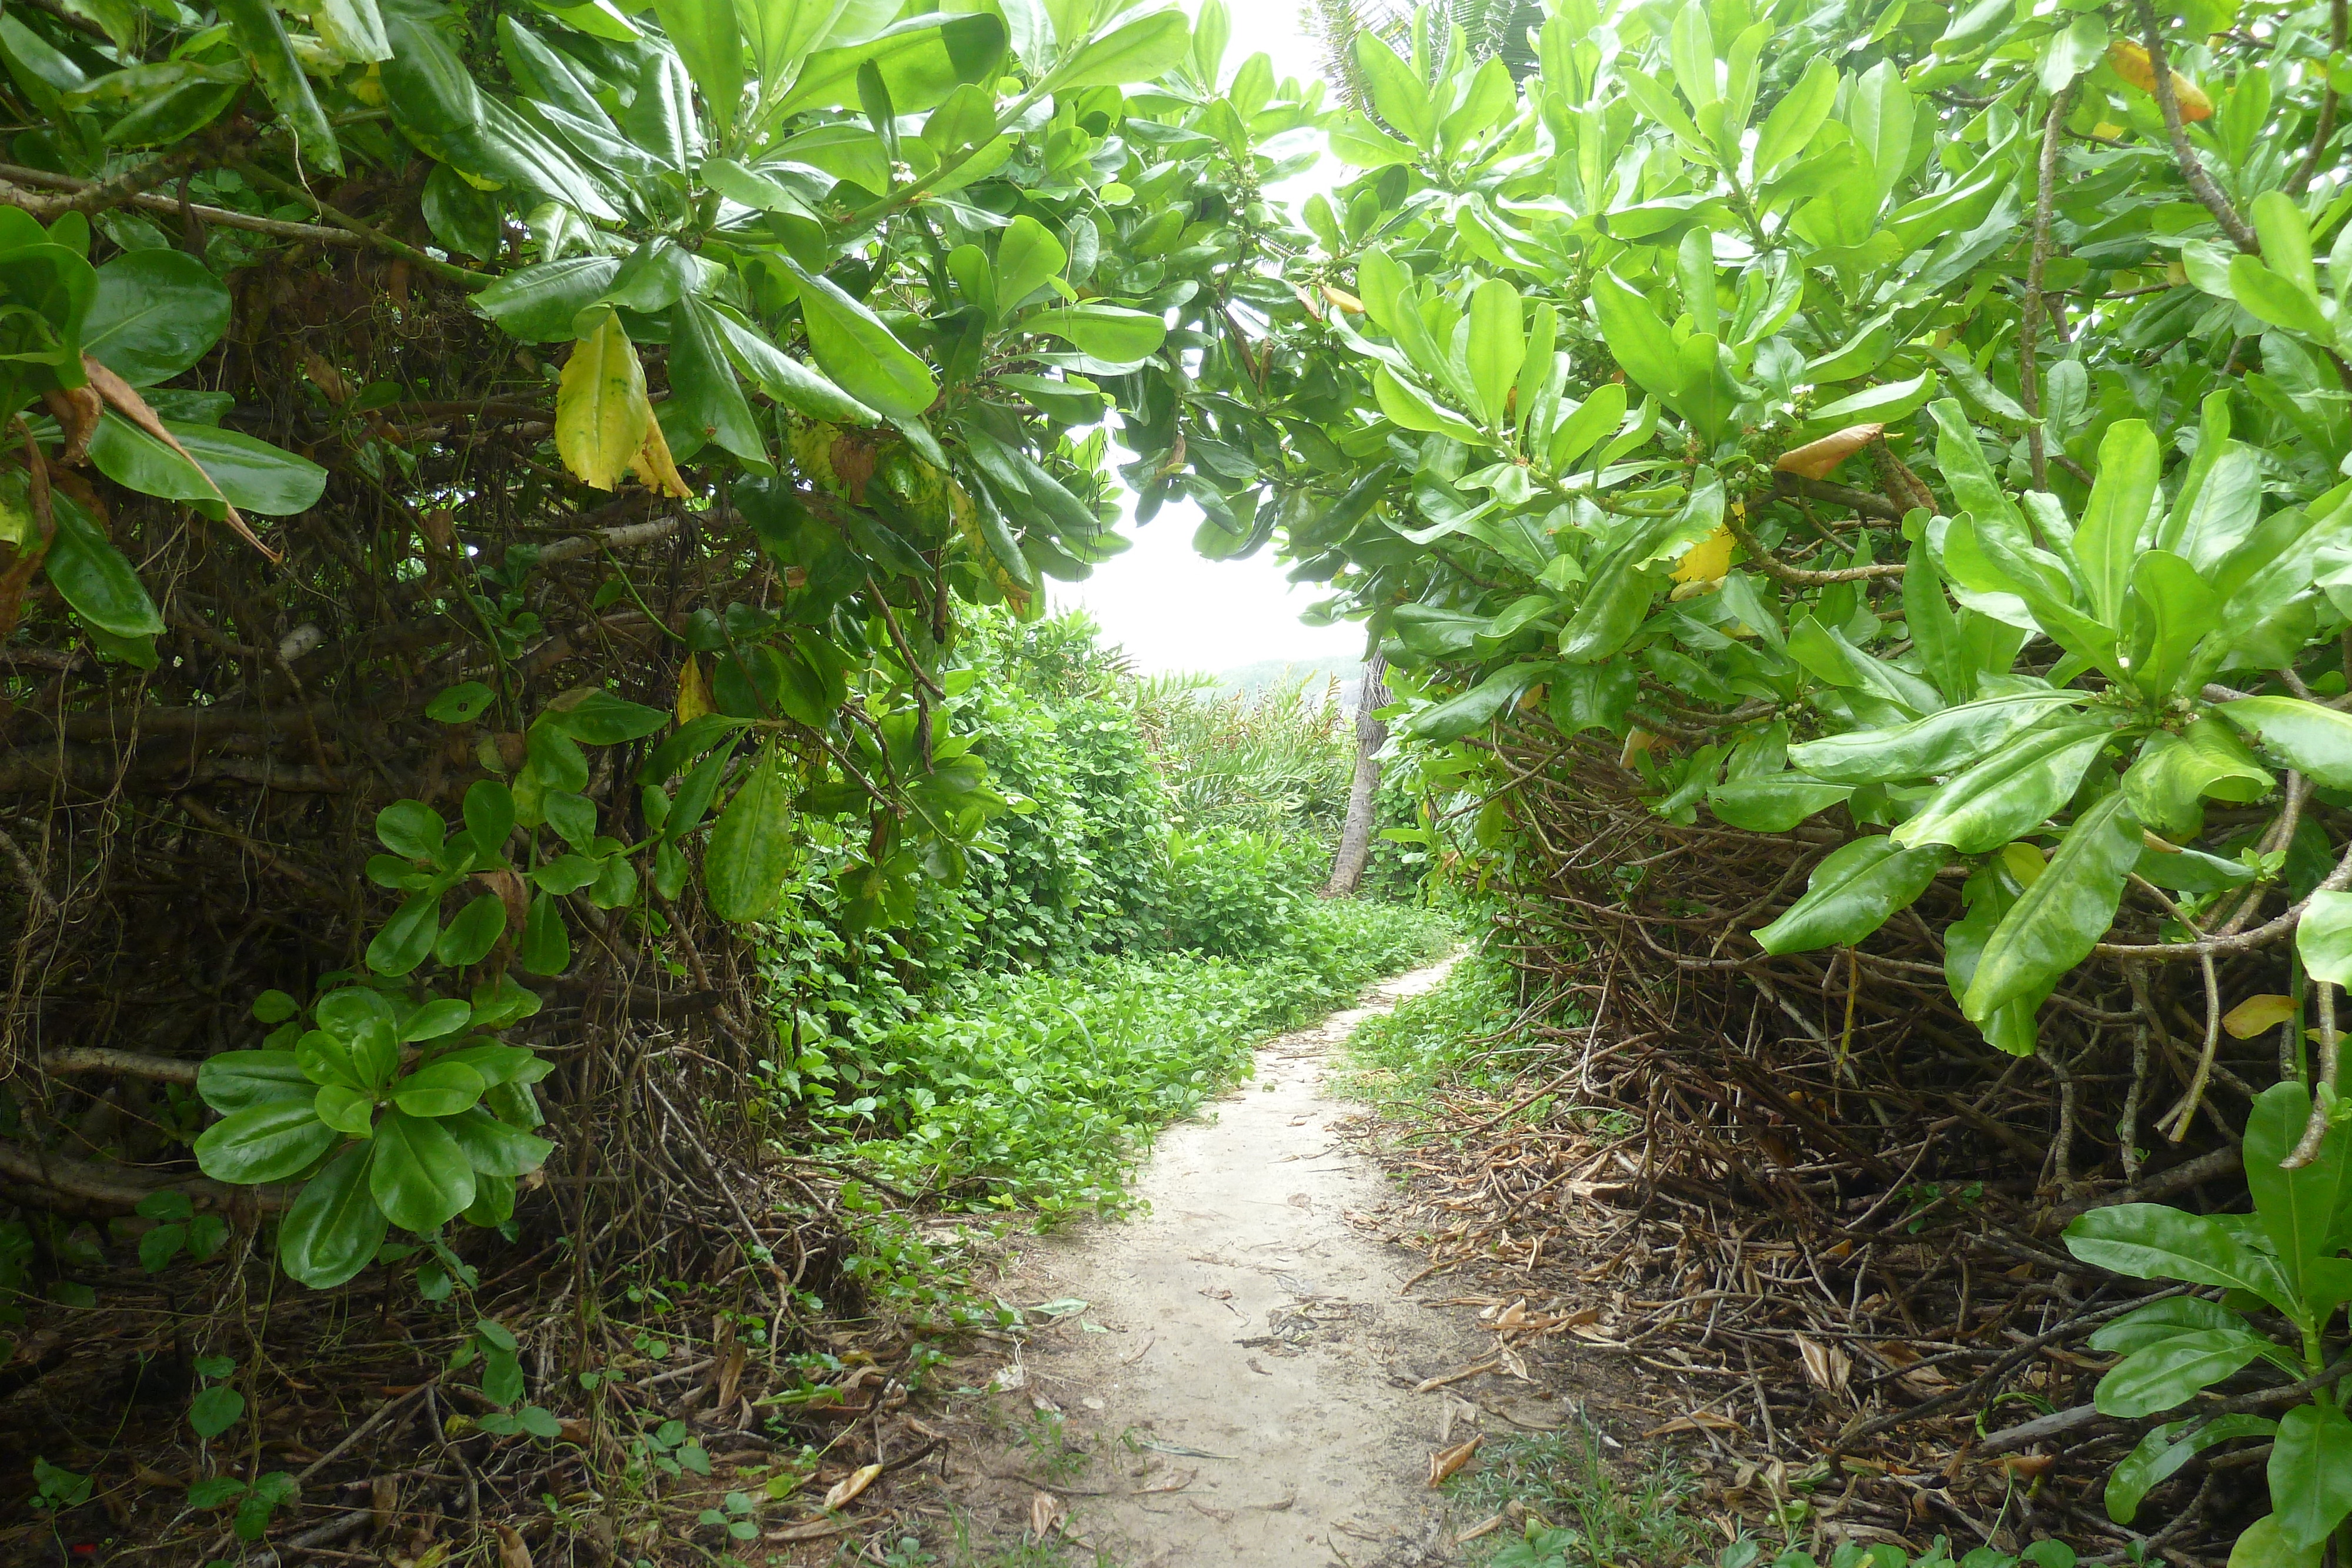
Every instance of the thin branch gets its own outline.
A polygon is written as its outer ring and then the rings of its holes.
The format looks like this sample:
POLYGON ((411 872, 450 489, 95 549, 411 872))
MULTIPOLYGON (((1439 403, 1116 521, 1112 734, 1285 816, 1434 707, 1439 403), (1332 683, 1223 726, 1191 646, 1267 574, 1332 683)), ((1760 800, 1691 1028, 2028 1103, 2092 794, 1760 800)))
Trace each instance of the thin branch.
POLYGON ((2051 249, 2051 232, 2061 127, 2074 93, 2070 88, 2053 96, 2045 120, 2039 164, 2032 244, 2026 284, 2020 342, 2021 394, 2031 422, 2027 433, 2033 488, 2048 491, 2048 465, 2037 361, 2039 331, 2050 307, 2042 287, 2051 249))
POLYGON ((331 205, 300 185, 267 172, 245 157, 232 155, 225 161, 226 165, 252 183, 304 204, 340 229, 345 230, 376 248, 403 258, 446 280, 478 288, 498 280, 494 275, 477 272, 436 257, 331 205))
MULTIPOLYGON (((2313 139, 2305 158, 2286 185, 2287 194, 2299 198, 2305 191, 2318 166, 2335 129, 2339 99, 2331 77, 2323 69, 2322 79, 2326 82, 2313 139)), ((2329 57, 2343 53, 2347 42, 2347 0, 2331 0, 2329 57)))
POLYGON ((2135 0, 2153 79, 2153 91, 2185 183, 2242 252, 2259 255, 2259 245, 2255 235, 2210 175, 2186 134, 2158 18, 2150 0, 2135 0))
MULTIPOLYGON (((205 223, 294 241, 356 248, 367 243, 362 237, 340 229, 262 217, 225 208, 192 204, 184 208, 178 200, 142 191, 122 199, 121 204, 176 217, 189 212, 205 223)), ((0 163, 0 204, 13 205, 46 220, 68 211, 85 210, 73 199, 43 196, 23 187, 40 187, 80 194, 94 189, 98 183, 16 165, 0 163)))

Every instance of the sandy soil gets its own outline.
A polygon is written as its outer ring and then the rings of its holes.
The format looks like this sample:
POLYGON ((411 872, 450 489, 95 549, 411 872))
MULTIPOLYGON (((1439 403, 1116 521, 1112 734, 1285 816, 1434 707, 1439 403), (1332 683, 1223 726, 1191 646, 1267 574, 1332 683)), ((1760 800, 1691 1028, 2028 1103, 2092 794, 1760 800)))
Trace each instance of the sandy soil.
POLYGON ((1414 1385, 1468 1364, 1493 1342, 1460 1314, 1433 1311, 1402 1295, 1414 1260, 1382 1244, 1366 1217, 1384 1197, 1381 1173, 1328 1135, 1328 1124, 1349 1111, 1322 1092, 1326 1055, 1359 1021, 1439 982, 1444 964, 1386 983, 1362 1006, 1269 1043, 1259 1054, 1256 1078, 1216 1105, 1209 1118, 1166 1132, 1136 1184, 1149 1213, 1032 1242, 1006 1281, 1007 1299, 1053 1317, 997 1375, 997 1416, 1005 1437, 968 1483, 989 1494, 986 1511, 1016 1529, 1067 1511, 1062 1531, 1129 1568, 1209 1564, 1362 1568, 1455 1560, 1441 1494, 1427 1488, 1431 1454, 1475 1435, 1479 1410, 1444 1390, 1415 1394, 1414 1385), (1053 1413, 1063 1416, 1059 1448, 1051 1436, 1053 1413))

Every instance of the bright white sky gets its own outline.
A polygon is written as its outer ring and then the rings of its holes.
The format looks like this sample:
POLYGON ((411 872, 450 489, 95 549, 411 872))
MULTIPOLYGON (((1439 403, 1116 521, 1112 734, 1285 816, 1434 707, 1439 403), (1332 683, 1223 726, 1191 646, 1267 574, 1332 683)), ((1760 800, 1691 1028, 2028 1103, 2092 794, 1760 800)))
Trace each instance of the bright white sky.
MULTIPOLYGON (((1365 628, 1353 622, 1318 629, 1300 623, 1299 613, 1325 594, 1322 588, 1292 586, 1268 548, 1249 559, 1213 562, 1199 557, 1191 545, 1200 515, 1188 504, 1168 506, 1146 527, 1126 527, 1135 548, 1102 565, 1085 582, 1053 585, 1052 602, 1057 607, 1084 607, 1145 673, 1188 670, 1218 673, 1264 660, 1361 655, 1365 628)), ((1258 51, 1270 55, 1276 78, 1319 76, 1318 50, 1299 25, 1299 0, 1226 0, 1232 30, 1223 67, 1225 76, 1258 51)))

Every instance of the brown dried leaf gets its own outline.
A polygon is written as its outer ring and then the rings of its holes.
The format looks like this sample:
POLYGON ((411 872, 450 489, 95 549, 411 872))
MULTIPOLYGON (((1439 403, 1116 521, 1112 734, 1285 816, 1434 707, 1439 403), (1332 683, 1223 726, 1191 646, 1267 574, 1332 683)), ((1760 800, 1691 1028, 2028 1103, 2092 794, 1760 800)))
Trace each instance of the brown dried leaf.
POLYGON ((1851 1375, 1852 1359, 1846 1353, 1834 1347, 1823 1345, 1803 1335, 1797 1335, 1796 1341, 1804 1372, 1810 1381, 1829 1393, 1843 1393, 1846 1388, 1851 1375))
POLYGON ((355 392, 350 382, 338 368, 305 345, 301 351, 306 374, 332 404, 340 406, 352 399, 355 392))
POLYGON ((1055 1528, 1064 1515, 1065 1508, 1058 1499, 1044 1491, 1033 1492, 1029 1516, 1029 1527, 1034 1539, 1040 1541, 1055 1528))
POLYGON ((70 389, 52 389, 41 394, 44 404, 57 419, 64 436, 64 444, 52 460, 61 466, 79 466, 87 457, 89 444, 102 413, 102 402, 95 387, 86 386, 70 389))
POLYGON ((104 365, 85 354, 84 367, 89 384, 109 407, 188 461, 205 479, 225 508, 225 519, 238 535, 273 563, 280 561, 280 556, 262 542, 205 471, 166 428, 141 394, 104 365))
POLYGON ((1437 1488, 1465 1468, 1475 1455, 1485 1439, 1482 1433, 1457 1446, 1433 1453, 1431 1457, 1427 1486, 1433 1489, 1437 1488))
POLYGON ((832 1487, 826 1494, 823 1505, 828 1511, 836 1511, 856 1499, 882 1474, 883 1467, 878 1463, 863 1466, 832 1487))
POLYGON ((1883 423, 1865 423, 1850 426, 1787 452, 1775 462, 1774 469, 1813 480, 1826 480, 1843 460, 1883 434, 1883 423))
POLYGON ((373 1478, 370 1483, 370 1504, 373 1530, 380 1536, 389 1533, 394 1527, 397 1510, 399 1485, 397 1477, 386 1475, 373 1478))
POLYGON ((1738 1422, 1709 1411, 1699 1410, 1676 1417, 1643 1434, 1644 1439, 1679 1433, 1704 1430, 1728 1431, 1744 1433, 1745 1429, 1738 1422))
POLYGON ((533 1568, 532 1558, 526 1542, 514 1528, 502 1522, 493 1521, 492 1526, 499 1541, 499 1568, 533 1568))
POLYGON ((746 1358, 745 1347, 739 1340, 730 1343, 719 1363, 714 1377, 715 1392, 714 1409, 723 1414, 735 1405, 746 1358))

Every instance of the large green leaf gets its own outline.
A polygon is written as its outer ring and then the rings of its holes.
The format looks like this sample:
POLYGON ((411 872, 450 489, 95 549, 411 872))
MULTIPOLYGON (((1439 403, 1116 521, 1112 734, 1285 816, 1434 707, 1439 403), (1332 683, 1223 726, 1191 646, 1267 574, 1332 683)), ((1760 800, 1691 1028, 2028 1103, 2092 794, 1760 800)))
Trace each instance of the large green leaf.
POLYGON ((1963 853, 1988 852, 2038 828, 2072 798, 2092 762, 2113 737, 2112 727, 2101 718, 2085 716, 2047 725, 2014 740, 1946 783, 1891 835, 1897 844, 1946 843, 1963 853))
POLYGON ((2201 801, 2208 797, 2240 802, 2254 801, 2270 793, 2275 781, 2226 727, 2210 717, 2200 717, 2179 733, 2160 730, 2149 737, 2124 778, 2123 789, 2136 817, 2161 832, 2192 835, 2201 821, 2201 801))
POLYGON ((279 1227, 279 1260, 288 1275, 312 1289, 330 1289, 350 1281, 373 1260, 388 1231, 387 1220, 369 1187, 369 1173, 374 1152, 373 1143, 362 1142, 339 1154, 306 1184, 279 1227))
POLYGON ((734 120, 744 89, 744 51, 733 0, 654 0, 654 8, 670 41, 694 81, 722 133, 734 120))
POLYGON ((2021 733, 2049 721, 2057 711, 2082 703, 2082 693, 2055 691, 2007 694, 1957 705, 1900 727, 1834 735, 1790 747, 1790 765, 1818 779, 1856 785, 1914 779, 1958 771, 1996 751, 2021 733))
POLYGON ((2101 1326, 2089 1339, 2090 1347, 2103 1354, 2126 1354, 2189 1333, 2244 1328, 2244 1318, 2221 1303, 2185 1294, 2160 1299, 2101 1326))
POLYGON ((1416 147, 1427 152, 1434 145, 1438 115, 1427 84, 1370 28, 1355 33, 1353 53, 1371 98, 1373 108, 1385 121, 1416 147))
POLYGON ((102 473, 128 487, 167 499, 187 502, 217 517, 223 498, 240 510, 266 516, 289 516, 308 509, 323 492, 327 474, 318 465, 238 432, 173 420, 161 422, 184 450, 178 453, 153 434, 109 410, 101 418, 89 444, 90 458, 102 473))
POLYGON ((2352 1223, 2352 1136, 2341 1128, 2330 1128, 2311 1161, 2294 1169, 2284 1169, 2281 1162, 2298 1145, 2308 1121, 2312 1095, 2301 1082, 2291 1081, 2273 1085, 2256 1099, 2247 1122, 2242 1146, 2245 1173, 2262 1226, 2271 1239, 2288 1282, 2306 1298, 2325 1295, 2308 1265, 2334 1254, 2352 1223))
POLYGON ((229 323, 229 290, 199 259, 177 249, 153 249, 127 252, 98 269, 95 287, 83 325, 82 350, 136 388, 154 385, 187 371, 218 341, 229 323))
POLYGON ((723 343, 716 312, 697 298, 685 296, 671 308, 669 368, 673 398, 688 422, 700 428, 707 438, 740 459, 756 473, 770 469, 764 443, 723 343))
POLYGON ((2154 435, 2143 420, 2122 420, 2109 426, 2100 446, 2097 476, 2074 541, 2074 555, 2093 616, 2111 627, 2121 627, 2123 604, 2140 552, 2139 539, 2158 489, 2161 456, 2154 435))
POLYGON ((1123 363, 1143 360, 1157 351, 1166 337, 1165 322, 1158 316, 1117 306, 1088 302, 1062 308, 1040 311, 1024 319, 1023 326, 1064 337, 1094 359, 1123 363))
POLYGON ((544 262, 509 273, 471 296, 470 303, 512 336, 527 342, 569 342, 574 339, 574 323, 581 310, 606 296, 622 263, 617 257, 596 256, 544 262))
POLYGON ((340 1134, 318 1120, 312 1099, 268 1101, 234 1113, 202 1134, 193 1145, 201 1169, 215 1180, 237 1184, 272 1183, 294 1176, 323 1156, 340 1140, 340 1134))
POLYGON ((1072 90, 1087 87, 1113 87, 1152 81, 1178 67, 1191 48, 1191 26, 1181 10, 1169 8, 1137 16, 1084 45, 1066 64, 1049 78, 1057 90, 1072 90))
POLYGON ((218 0, 216 9, 228 26, 240 53, 281 117, 305 161, 331 172, 341 173, 343 166, 334 132, 317 99, 278 15, 268 0, 218 0))
POLYGON ((162 633, 165 625, 131 565, 70 497, 54 491, 51 497, 56 533, 44 564, 50 581, 81 620, 118 637, 134 638, 162 633))
POLYGON ((2170 1280, 2249 1291, 2284 1309, 2292 1301, 2274 1264, 2239 1241, 2221 1219, 2151 1203, 2130 1203, 2094 1208, 2071 1222, 2063 1235, 2069 1252, 2084 1262, 2133 1278, 2170 1280))
POLYGON ((2268 1471, 2276 1528, 2290 1545, 2318 1547, 2352 1510, 2352 1419, 2332 1403, 2315 1402, 2296 1406, 2281 1418, 2268 1471))
POLYGON ((2352 789, 2352 716, 2310 702, 2285 696, 2258 696, 2222 703, 2219 711, 2274 755, 2317 783, 2332 789, 2352 789))
POLYGON ((2170 1337, 2131 1354, 2103 1375, 2095 1390, 2095 1404, 2101 1415, 2135 1419, 2177 1408, 2206 1387, 2239 1372, 2246 1364, 2271 1348, 2268 1341, 2242 1326, 2193 1332, 2170 1337))
POLYGON ((1806 893, 1777 919, 1753 934, 1766 952, 1778 955, 1856 943, 1874 932, 1896 911, 1913 903, 1932 881, 1948 855, 1939 845, 1902 848, 1885 835, 1865 835, 1839 847, 1814 867, 1806 893))
POLYGON ((2151 1429, 2109 1475, 2103 1497, 2107 1516, 2119 1524, 2131 1524, 2145 1496, 2205 1449, 2233 1440, 2275 1434, 2278 1423, 2267 1417, 2230 1413, 2200 1423, 2191 1420, 2171 1423, 2151 1429))
POLYGON ((1853 795, 1853 786, 1824 782, 1795 774, 1783 774, 1732 779, 1707 790, 1706 797, 1710 811, 1727 824, 1754 831, 1781 832, 1853 795))
POLYGON ((770 111, 769 123, 807 109, 858 107, 857 76, 862 66, 874 64, 897 113, 916 113, 934 108, 961 85, 991 79, 1003 57, 1007 35, 1004 21, 990 11, 961 14, 939 13, 911 16, 872 38, 842 47, 822 49, 811 55, 792 90, 770 111))
POLYGON ((313 1100, 317 1085, 301 1070, 294 1051, 278 1050, 227 1051, 207 1058, 198 1068, 196 1085, 200 1097, 215 1110, 227 1114, 269 1103, 299 1101, 307 1103, 313 1100))
POLYGON ((542 1165, 554 1147, 549 1141, 508 1124, 478 1106, 441 1121, 478 1174, 487 1177, 509 1179, 524 1176, 542 1165))
POLYGON ((2038 990, 2084 960, 2113 922, 2124 885, 2140 850, 2140 830, 2119 792, 2111 793, 2080 814, 2038 878, 2027 887, 1990 936, 1962 1004, 1966 1017, 1979 1023, 2011 999, 2038 990))
POLYGON ((794 841, 791 804, 793 791, 774 754, 767 753, 756 762, 715 825, 705 856, 705 883, 713 909, 721 918, 740 923, 760 919, 774 908, 789 868, 794 841))
POLYGON ((1467 319, 1469 327, 1465 355, 1471 388, 1476 397, 1480 420, 1491 428, 1500 423, 1525 361, 1527 345, 1519 292, 1502 279, 1489 278, 1472 292, 1467 319))
POLYGON ((2323 891, 2313 893, 2296 928, 2297 952, 2308 975, 2313 978, 2352 988, 2352 893, 2323 891))
POLYGON ((800 281, 803 319, 812 350, 827 377, 858 401, 891 417, 912 418, 922 414, 938 397, 938 383, 929 367, 900 342, 872 311, 830 280, 795 267, 800 281))
POLYGON ((373 1141, 375 1153, 369 1174, 370 1189, 378 1206, 392 1223, 418 1233, 430 1233, 474 1203, 477 1185, 473 1166, 442 1122, 394 1111, 382 1120, 373 1141))

